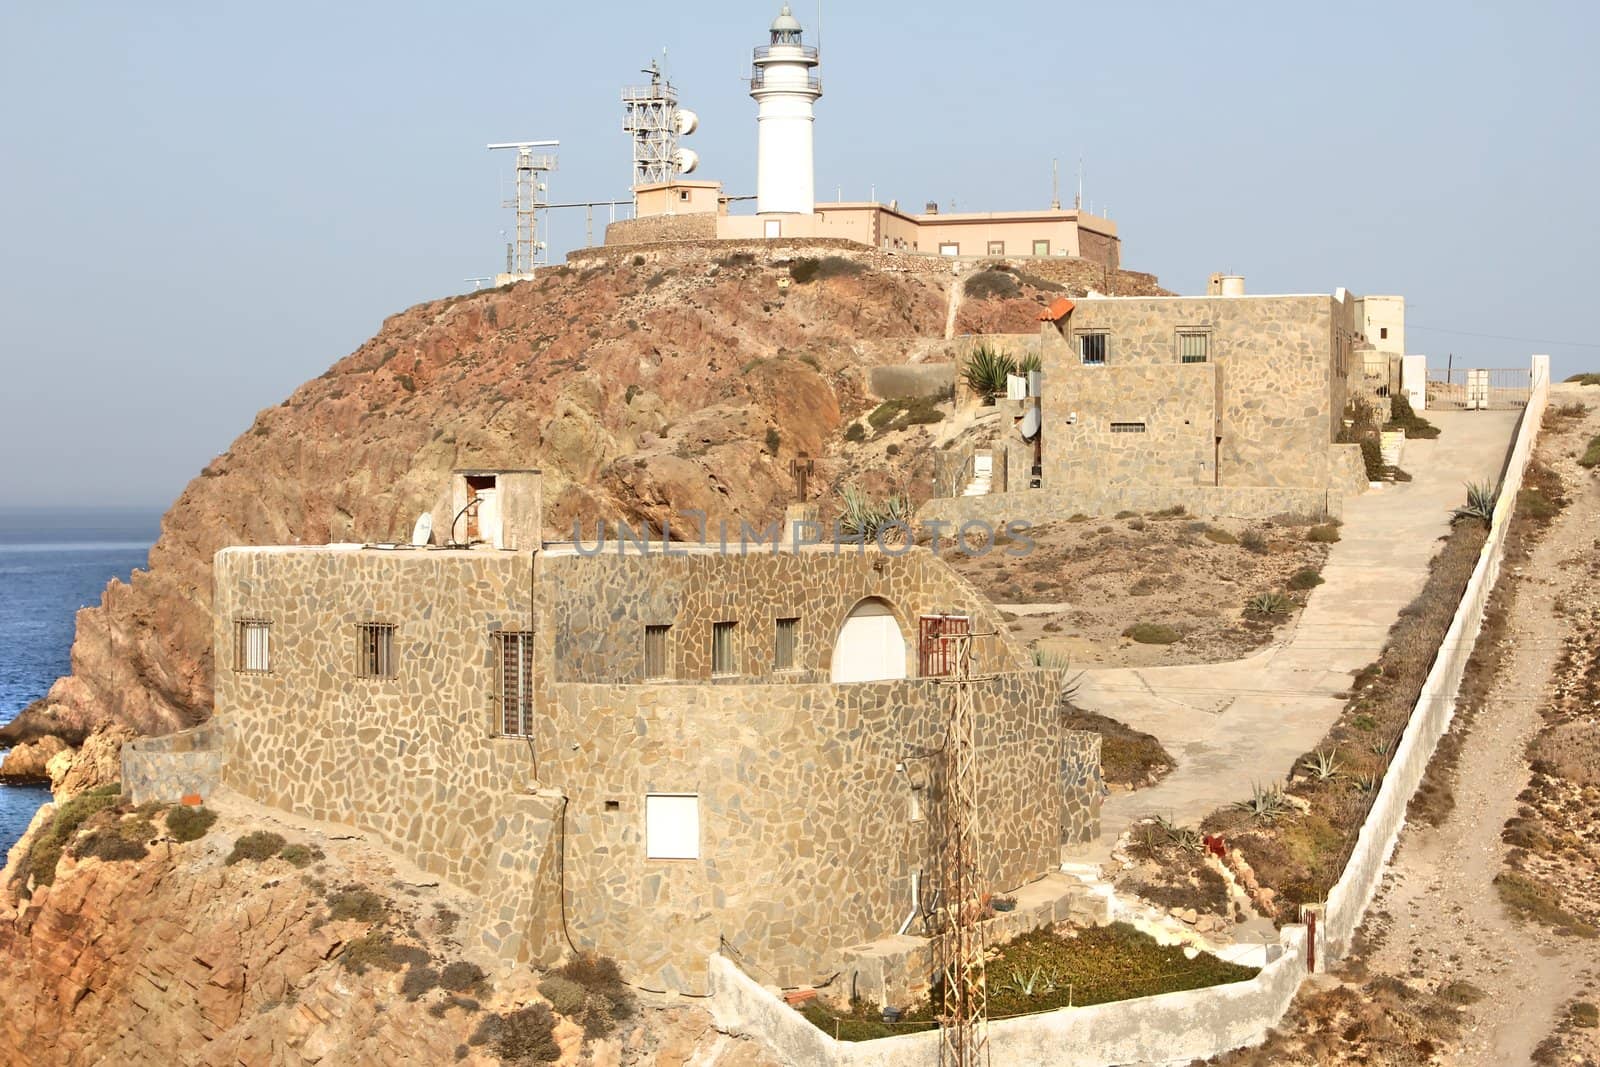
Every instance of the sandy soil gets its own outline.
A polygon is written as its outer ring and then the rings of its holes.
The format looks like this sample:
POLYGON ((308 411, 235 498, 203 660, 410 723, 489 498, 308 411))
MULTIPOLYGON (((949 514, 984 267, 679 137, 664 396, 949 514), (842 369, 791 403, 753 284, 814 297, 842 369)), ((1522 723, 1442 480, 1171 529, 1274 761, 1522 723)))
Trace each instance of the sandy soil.
POLYGON ((1305 593, 1286 590, 1289 578, 1303 568, 1320 569, 1327 556, 1327 545, 1306 541, 1307 525, 1255 524, 1268 541, 1264 553, 1211 539, 1206 532, 1236 542, 1248 526, 1234 521, 1205 522, 1188 517, 1139 516, 1113 520, 1065 521, 1035 527, 1028 535, 1036 544, 1025 556, 1008 544, 982 555, 947 554, 943 557, 1007 613, 1013 634, 1023 641, 1065 654, 1076 667, 1134 667, 1216 662, 1238 659, 1271 641, 1280 628, 1294 621, 1304 604, 1305 593), (1122 632, 1136 623, 1163 623, 1183 633, 1174 644, 1138 644, 1122 632), (1254 618, 1245 610, 1253 595, 1275 591, 1286 594, 1286 612, 1266 618, 1254 618))

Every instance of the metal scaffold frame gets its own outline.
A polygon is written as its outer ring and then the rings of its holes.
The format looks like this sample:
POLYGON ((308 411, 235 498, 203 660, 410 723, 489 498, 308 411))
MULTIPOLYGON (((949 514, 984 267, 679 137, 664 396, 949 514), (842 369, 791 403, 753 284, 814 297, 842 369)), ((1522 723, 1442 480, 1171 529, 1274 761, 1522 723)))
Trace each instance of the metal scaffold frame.
POLYGON ((679 112, 676 88, 662 75, 658 61, 654 61, 642 72, 651 75, 649 86, 630 87, 622 89, 622 100, 625 106, 624 130, 633 136, 633 186, 637 186, 672 182, 678 175, 679 112))
POLYGON ((972 684, 987 679, 971 675, 972 639, 986 634, 957 633, 941 635, 939 639, 953 654, 954 675, 945 681, 954 695, 947 716, 941 769, 939 817, 937 825, 941 919, 934 945, 942 998, 937 1011, 941 1037, 940 1067, 975 1067, 989 1064, 985 934, 983 928, 982 866, 978 823, 980 778, 977 750, 977 724, 972 695, 972 684))
POLYGON ((545 225, 542 217, 549 205, 547 198, 548 186, 544 176, 557 169, 557 157, 552 153, 535 151, 537 149, 558 147, 560 142, 551 140, 494 144, 488 146, 490 150, 513 149, 517 150, 515 197, 502 205, 514 209, 516 214, 516 234, 508 255, 507 272, 514 275, 532 275, 537 268, 548 264, 548 242, 540 237, 545 225))

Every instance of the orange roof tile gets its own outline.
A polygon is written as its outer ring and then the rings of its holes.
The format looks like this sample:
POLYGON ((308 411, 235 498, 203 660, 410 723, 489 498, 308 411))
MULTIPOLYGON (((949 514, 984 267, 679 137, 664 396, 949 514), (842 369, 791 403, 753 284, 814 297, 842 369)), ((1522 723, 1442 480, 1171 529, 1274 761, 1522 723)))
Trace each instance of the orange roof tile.
POLYGON ((1041 311, 1038 317, 1039 321, 1048 321, 1052 322, 1059 321, 1074 310, 1075 305, 1072 300, 1065 298, 1057 298, 1045 310, 1041 311))

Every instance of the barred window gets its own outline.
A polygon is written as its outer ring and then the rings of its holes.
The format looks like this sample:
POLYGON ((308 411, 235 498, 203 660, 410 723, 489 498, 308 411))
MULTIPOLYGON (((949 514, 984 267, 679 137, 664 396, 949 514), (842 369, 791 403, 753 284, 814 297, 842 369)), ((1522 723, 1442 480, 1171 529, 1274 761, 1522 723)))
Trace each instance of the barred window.
POLYGON ((971 622, 969 616, 943 615, 924 615, 919 618, 919 675, 923 677, 940 677, 952 675, 957 667, 958 649, 957 642, 949 638, 971 634, 971 622))
POLYGON ((386 623, 366 623, 358 625, 358 649, 357 674, 364 678, 391 678, 396 676, 396 664, 394 650, 395 625, 386 623))
POLYGON ((669 641, 671 627, 667 625, 650 625, 645 627, 643 648, 644 664, 644 678, 649 679, 662 679, 670 676, 669 641))
POLYGON ((1104 333, 1085 333, 1078 336, 1081 363, 1088 365, 1101 365, 1107 362, 1108 335, 1104 333))
POLYGON ((269 673, 271 668, 270 657, 270 623, 263 620, 240 620, 235 623, 234 671, 244 673, 269 673))
POLYGON ((1146 432, 1146 424, 1143 422, 1112 422, 1110 425, 1110 431, 1114 434, 1124 433, 1133 434, 1142 434, 1146 432))
POLYGON ((712 674, 717 675, 731 675, 737 673, 737 662, 735 650, 735 633, 736 623, 729 621, 713 623, 712 642, 712 674))
POLYGON ((531 737, 533 732, 533 634, 525 632, 497 632, 498 695, 501 711, 501 734, 510 737, 531 737))
POLYGON ((1202 331, 1180 332, 1178 338, 1180 362, 1185 364, 1204 363, 1208 361, 1208 350, 1209 334, 1202 331))
POLYGON ((777 618, 775 628, 774 669, 780 671, 792 670, 796 668, 799 618, 777 618))

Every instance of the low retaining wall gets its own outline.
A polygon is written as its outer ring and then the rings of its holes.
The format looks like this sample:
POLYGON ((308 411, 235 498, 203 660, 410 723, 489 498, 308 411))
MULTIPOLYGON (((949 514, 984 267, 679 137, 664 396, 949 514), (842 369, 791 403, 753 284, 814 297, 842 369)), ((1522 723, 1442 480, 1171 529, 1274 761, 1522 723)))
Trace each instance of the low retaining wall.
POLYGON ((923 503, 916 516, 918 523, 940 521, 957 525, 970 521, 982 521, 998 527, 1011 520, 1038 525, 1062 520, 1079 513, 1091 516, 1113 515, 1122 511, 1149 512, 1180 506, 1195 517, 1256 519, 1285 514, 1337 519, 1342 517, 1344 496, 1340 491, 1269 487, 1137 486, 1086 493, 1052 489, 1025 490, 981 496, 936 498, 923 503))
MULTIPOLYGON (((1258 1042, 1289 1007, 1304 975, 1305 928, 1296 926, 1283 929, 1275 957, 1250 981, 996 1021, 988 1026, 989 1046, 993 1063, 1083 1067, 1136 1062, 1186 1062, 1258 1042)), ((923 1067, 938 1060, 939 1034, 931 1031, 866 1042, 838 1042, 819 1031, 794 1010, 719 954, 708 965, 713 997, 708 1003, 719 1027, 731 1033, 756 1037, 771 1045, 782 1062, 833 1067, 923 1067)))
POLYGON ((135 805, 151 802, 178 804, 185 796, 198 795, 203 798, 210 796, 220 783, 224 752, 221 725, 213 720, 192 729, 168 735, 139 738, 125 743, 121 750, 121 775, 123 796, 135 805))
POLYGON ((1403 829, 1408 806, 1425 773, 1438 742, 1452 721, 1459 687, 1481 627, 1484 612, 1499 573, 1509 524, 1548 400, 1549 374, 1547 357, 1534 357, 1533 389, 1505 469, 1488 536, 1469 582, 1373 805, 1359 832, 1357 843, 1341 877, 1327 898, 1323 926, 1327 959, 1340 959, 1348 950, 1403 829))

